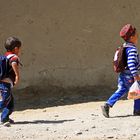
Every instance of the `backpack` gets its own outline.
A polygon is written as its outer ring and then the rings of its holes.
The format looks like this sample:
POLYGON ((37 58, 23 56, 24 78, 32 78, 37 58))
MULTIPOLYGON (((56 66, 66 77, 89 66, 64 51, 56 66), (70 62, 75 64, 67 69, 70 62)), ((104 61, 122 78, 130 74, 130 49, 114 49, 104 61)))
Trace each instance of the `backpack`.
POLYGON ((2 55, 0 55, 0 80, 1 80, 7 77, 10 70, 10 68, 9 59, 13 57, 15 55, 13 55, 9 57, 2 55))
POLYGON ((115 53, 113 63, 114 71, 117 73, 123 72, 125 69, 127 65, 126 49, 126 47, 123 47, 123 45, 119 47, 118 47, 115 53))

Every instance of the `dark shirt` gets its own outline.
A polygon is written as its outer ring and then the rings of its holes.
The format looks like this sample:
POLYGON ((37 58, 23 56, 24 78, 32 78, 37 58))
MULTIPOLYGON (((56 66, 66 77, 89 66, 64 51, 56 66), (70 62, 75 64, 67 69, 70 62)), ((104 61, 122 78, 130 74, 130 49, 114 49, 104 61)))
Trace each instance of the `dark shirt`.
POLYGON ((16 76, 14 71, 12 67, 12 63, 17 63, 18 66, 19 64, 19 57, 17 55, 12 53, 13 52, 7 52, 6 51, 5 56, 7 56, 8 59, 9 57, 9 73, 7 78, 10 78, 12 81, 14 86, 15 76, 16 78, 16 76))

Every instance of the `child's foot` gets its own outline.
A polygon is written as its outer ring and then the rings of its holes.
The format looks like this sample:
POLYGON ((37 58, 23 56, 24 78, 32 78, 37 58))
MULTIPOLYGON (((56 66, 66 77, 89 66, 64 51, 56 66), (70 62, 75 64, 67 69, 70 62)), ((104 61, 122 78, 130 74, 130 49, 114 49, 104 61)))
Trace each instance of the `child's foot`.
POLYGON ((7 122, 1 122, 2 125, 6 127, 10 127, 11 125, 9 121, 5 121, 7 122))
POLYGON ((110 108, 108 104, 104 104, 106 105, 101 106, 102 112, 103 115, 107 118, 109 118, 109 108, 110 108))
POLYGON ((140 116, 140 111, 138 111, 134 110, 133 115, 136 116, 140 116))
POLYGON ((13 124, 14 124, 14 120, 13 120, 9 118, 9 119, 3 122, 1 122, 2 125, 8 127, 10 127, 12 123, 13 124))

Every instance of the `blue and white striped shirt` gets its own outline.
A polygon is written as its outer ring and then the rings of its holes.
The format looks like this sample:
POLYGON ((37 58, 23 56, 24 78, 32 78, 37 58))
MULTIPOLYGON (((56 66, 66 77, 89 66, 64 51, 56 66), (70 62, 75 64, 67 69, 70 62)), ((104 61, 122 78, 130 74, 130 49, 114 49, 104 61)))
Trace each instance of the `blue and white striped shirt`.
POLYGON ((131 73, 133 76, 133 77, 138 75, 138 71, 140 68, 140 63, 138 51, 135 45, 131 43, 126 43, 125 42, 124 47, 128 47, 126 49, 127 63, 127 69, 129 69, 131 73))

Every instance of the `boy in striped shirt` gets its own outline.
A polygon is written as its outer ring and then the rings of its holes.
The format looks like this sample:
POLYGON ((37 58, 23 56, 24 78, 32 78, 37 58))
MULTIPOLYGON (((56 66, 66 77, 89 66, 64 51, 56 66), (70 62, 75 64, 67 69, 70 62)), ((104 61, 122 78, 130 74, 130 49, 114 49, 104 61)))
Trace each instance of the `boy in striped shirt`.
POLYGON ((8 127, 11 126, 9 125, 15 122, 10 118, 10 116, 14 110, 14 99, 12 91, 13 86, 17 85, 18 84, 20 75, 19 74, 19 66, 20 62, 19 57, 21 49, 20 49, 22 45, 21 41, 18 38, 14 37, 9 37, 5 42, 4 46, 5 46, 6 51, 5 55, 9 60, 8 71, 8 75, 1 80, 0 81, 0 94, 1 98, 0 103, 0 109, 2 110, 1 117, 1 124, 8 127))
MULTIPOLYGON (((140 76, 138 75, 138 71, 140 67, 140 63, 138 51, 136 46, 138 39, 138 35, 136 31, 136 28, 134 27, 130 24, 126 24, 121 30, 120 32, 120 36, 124 39, 125 43, 124 42, 123 47, 126 47, 125 51, 127 59, 127 66, 123 72, 119 73, 118 78, 118 88, 113 94, 106 102, 102 107, 101 105, 102 112, 105 117, 109 118, 109 110, 111 106, 112 108, 114 104, 125 94, 129 91, 129 89, 135 80, 140 80, 140 76)), ((134 100, 134 109, 133 114, 136 115, 140 115, 140 99, 136 99, 138 100, 134 100)))

